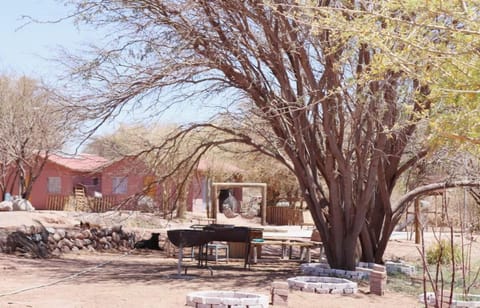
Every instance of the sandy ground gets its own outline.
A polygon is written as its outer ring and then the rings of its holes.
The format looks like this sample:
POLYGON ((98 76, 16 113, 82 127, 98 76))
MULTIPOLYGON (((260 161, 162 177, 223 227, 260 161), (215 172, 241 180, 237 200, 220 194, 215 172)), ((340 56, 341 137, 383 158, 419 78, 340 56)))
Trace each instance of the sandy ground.
MULTIPOLYGON (((274 253, 265 253, 263 259, 249 270, 245 270, 241 260, 215 264, 210 262, 211 270, 196 267, 196 262, 187 259, 183 261, 190 279, 176 279, 177 259, 167 257, 163 251, 132 251, 128 253, 72 253, 46 260, 28 259, 0 253, 0 307, 126 307, 185 307, 185 299, 188 292, 203 290, 239 290, 268 295, 270 286, 273 281, 282 280, 299 275, 300 261, 280 260, 274 253)), ((82 213, 48 212, 27 213, 13 212, 8 213, 0 212, 0 235, 23 224, 30 225, 35 218, 49 226, 60 227, 70 227, 82 220, 96 221, 111 224, 122 223, 127 228, 142 234, 191 224, 192 220, 168 222, 155 217, 129 213, 105 215, 101 216, 82 213)), ((359 293, 350 296, 314 294, 290 290, 288 307, 383 307, 421 307, 416 298, 387 290, 385 296, 378 296, 369 294, 367 285, 360 285, 359 293)), ((409 240, 399 238, 392 241, 386 255, 417 259, 416 246, 409 240)), ((255 225, 255 222, 236 220, 233 224, 244 225, 255 225)))

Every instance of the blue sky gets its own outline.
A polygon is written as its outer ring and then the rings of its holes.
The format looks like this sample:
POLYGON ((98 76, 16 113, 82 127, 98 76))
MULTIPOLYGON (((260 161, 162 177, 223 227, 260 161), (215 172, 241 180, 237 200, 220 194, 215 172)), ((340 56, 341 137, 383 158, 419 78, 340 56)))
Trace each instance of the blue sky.
MULTIPOLYGON (((51 59, 56 58, 60 47, 73 51, 78 49, 87 42, 94 42, 102 37, 97 32, 78 29, 71 20, 66 20, 56 23, 49 23, 45 22, 39 23, 29 22, 28 16, 40 21, 54 21, 69 15, 69 8, 55 0, 10 0, 2 2, 2 7, 0 11, 0 36, 1 40, 0 49, 0 74, 19 76, 25 75, 36 79, 40 79, 50 83, 55 83, 55 78, 63 73, 62 68, 51 59)), ((112 121, 99 130, 99 135, 111 132, 118 126, 120 121, 112 121)), ((66 150, 70 152, 76 149, 75 140, 67 146, 66 150)))
POLYGON ((100 38, 94 31, 79 31, 70 20, 52 24, 44 23, 32 23, 25 25, 29 20, 21 16, 30 16, 39 20, 56 20, 68 14, 68 8, 54 0, 11 0, 2 2, 2 8, 0 12, 0 35, 2 44, 0 44, 0 72, 19 75, 26 75, 37 78, 49 79, 50 75, 60 73, 58 66, 46 59, 53 58, 60 45, 68 49, 76 49, 86 42, 100 38))
MULTIPOLYGON (((25 24, 30 20, 21 16, 30 16, 36 20, 47 21, 53 21, 69 15, 70 8, 55 0, 8 0, 2 2, 0 13, 0 36, 1 40, 0 49, 0 74, 20 76, 24 75, 54 83, 55 77, 62 73, 60 66, 53 61, 49 60, 58 57, 58 49, 62 47, 72 52, 82 49, 88 43, 101 42, 103 35, 101 31, 85 30, 85 28, 78 29, 71 20, 65 20, 58 23, 35 23, 25 24)), ((204 112, 200 115, 198 109, 187 103, 182 106, 178 106, 174 108, 157 121, 164 122, 189 122, 212 111, 204 112)), ((120 118, 110 123, 98 133, 112 132, 122 122, 137 122, 142 120, 132 119, 132 114, 123 114, 120 118)))

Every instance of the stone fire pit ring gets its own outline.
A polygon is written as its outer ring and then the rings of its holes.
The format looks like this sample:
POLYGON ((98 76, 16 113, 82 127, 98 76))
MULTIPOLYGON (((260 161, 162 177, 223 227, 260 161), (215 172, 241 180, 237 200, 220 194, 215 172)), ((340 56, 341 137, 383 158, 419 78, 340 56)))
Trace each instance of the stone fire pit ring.
POLYGON ((186 301, 187 301, 186 305, 192 307, 222 307, 227 308, 231 307, 246 308, 268 308, 269 304, 269 296, 252 293, 239 291, 195 291, 187 294, 186 301))
POLYGON ((298 276, 287 279, 290 288, 294 290, 300 290, 305 292, 309 292, 323 294, 352 294, 357 292, 358 288, 357 283, 346 279, 340 278, 331 277, 313 276, 298 276))

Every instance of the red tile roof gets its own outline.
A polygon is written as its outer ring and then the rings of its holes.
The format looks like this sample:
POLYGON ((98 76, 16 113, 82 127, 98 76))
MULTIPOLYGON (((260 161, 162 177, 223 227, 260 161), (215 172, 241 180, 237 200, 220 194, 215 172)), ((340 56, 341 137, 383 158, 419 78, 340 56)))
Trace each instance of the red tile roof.
POLYGON ((72 170, 76 171, 85 172, 89 172, 97 170, 102 167, 111 162, 111 161, 105 158, 98 156, 90 154, 81 154, 69 156, 65 155, 60 155, 52 154, 47 158, 51 161, 57 164, 72 170))

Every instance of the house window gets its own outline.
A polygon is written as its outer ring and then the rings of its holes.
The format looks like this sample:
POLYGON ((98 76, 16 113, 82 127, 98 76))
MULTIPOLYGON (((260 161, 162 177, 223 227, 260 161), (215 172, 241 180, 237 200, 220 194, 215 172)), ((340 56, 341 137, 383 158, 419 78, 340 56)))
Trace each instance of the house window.
POLYGON ((126 194, 127 192, 127 187, 128 181, 127 177, 113 177, 112 182, 112 193, 115 194, 126 194))
POLYGON ((97 178, 93 178, 92 181, 92 185, 97 186, 99 183, 99 179, 97 178))
POLYGON ((61 193, 61 178, 59 177, 48 177, 47 180, 47 189, 48 193, 53 194, 57 194, 61 193))

